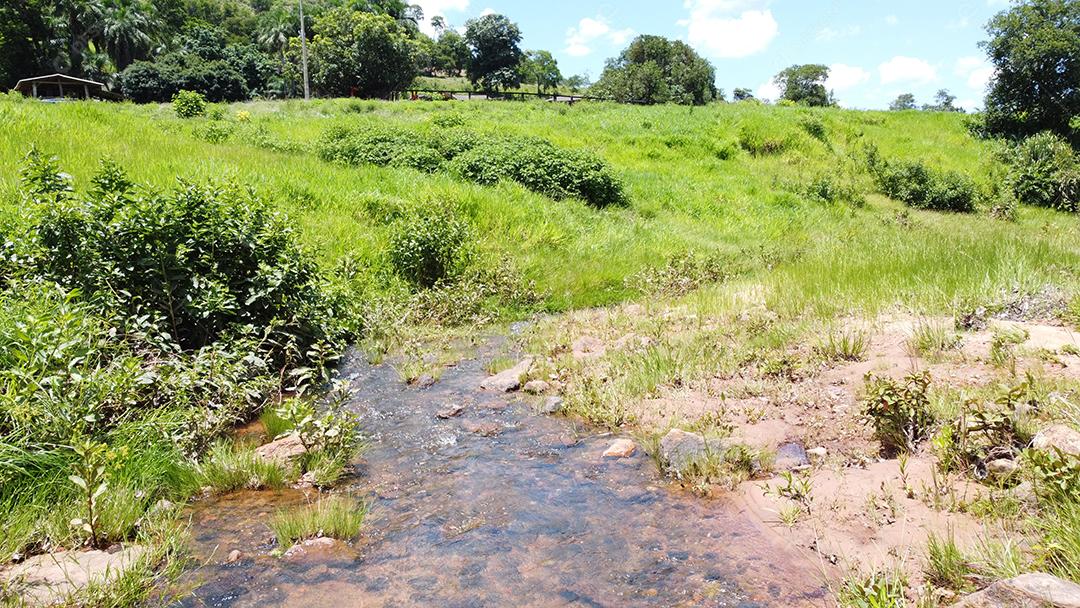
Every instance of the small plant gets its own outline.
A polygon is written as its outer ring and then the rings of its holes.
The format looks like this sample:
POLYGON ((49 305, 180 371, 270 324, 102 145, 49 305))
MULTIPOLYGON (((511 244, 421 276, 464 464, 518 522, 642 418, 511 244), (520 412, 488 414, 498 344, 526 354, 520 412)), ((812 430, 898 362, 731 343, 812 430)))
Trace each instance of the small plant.
POLYGON ((276 413, 298 436, 306 451, 300 461, 302 471, 312 473, 324 483, 318 485, 328 485, 340 478, 344 468, 363 448, 357 417, 345 408, 351 396, 347 382, 338 382, 330 393, 325 409, 320 416, 308 400, 292 399, 278 408, 276 413))
POLYGON ((1075 456, 1064 452, 1056 446, 1050 450, 1042 450, 1030 449, 1024 452, 1025 458, 1034 476, 1036 493, 1044 500, 1056 503, 1065 502, 1071 502, 1080 503, 1080 457, 1075 456))
POLYGON ((324 537, 349 541, 358 536, 370 507, 369 503, 345 496, 322 496, 315 503, 303 507, 279 511, 269 525, 274 534, 280 547, 287 548, 303 540, 324 537))
POLYGON ((251 118, 251 113, 246 110, 238 110, 235 115, 237 122, 244 123, 249 122, 251 118))
POLYGON ((842 330, 829 333, 827 337, 815 347, 815 351, 826 361, 860 361, 864 359, 870 343, 868 332, 860 330, 842 330))
POLYGON ((876 572, 869 575, 853 575, 845 579, 838 595, 838 604, 843 608, 905 608, 907 604, 906 597, 907 580, 900 571, 892 572, 876 572))
POLYGON ((259 457, 251 447, 242 446, 226 441, 218 441, 211 448, 199 467, 199 471, 203 485, 222 493, 248 489, 279 489, 286 485, 288 473, 283 465, 259 457))
POLYGON ((803 507, 797 504, 793 504, 782 507, 777 514, 781 523, 790 529, 795 527, 803 517, 804 513, 803 507))
POLYGON ((996 367, 1011 367, 1015 366, 1016 353, 1017 347, 1027 341, 1029 334, 1025 328, 1014 326, 1007 326, 994 329, 990 347, 990 362, 996 367))
POLYGON ((969 585, 967 578, 972 570, 963 554, 957 546, 951 529, 944 538, 932 532, 928 535, 927 544, 927 559, 925 572, 927 579, 931 584, 958 592, 965 590, 969 585))
POLYGON ((105 540, 100 531, 100 519, 99 500, 108 488, 108 448, 105 444, 86 440, 77 442, 73 448, 77 459, 74 465, 74 473, 69 476, 70 481, 78 488, 85 511, 83 517, 74 519, 70 523, 73 528, 87 536, 87 544, 93 548, 101 548, 105 540))
POLYGON ((808 513, 811 512, 813 484, 809 472, 795 473, 787 470, 780 473, 783 484, 775 487, 764 485, 764 491, 766 495, 774 495, 778 497, 787 499, 797 504, 808 513))
POLYGON ((873 426, 877 439, 881 442, 883 451, 889 454, 915 451, 919 443, 929 435, 934 421, 934 416, 930 408, 929 389, 931 381, 928 372, 910 373, 901 383, 886 377, 878 377, 868 373, 865 379, 866 386, 862 404, 863 412, 873 426))
POLYGON ((186 119, 202 116, 205 114, 207 107, 207 99, 200 93, 195 91, 181 90, 172 97, 172 106, 174 111, 179 118, 186 119))
POLYGON ((400 221, 393 229, 390 241, 389 255, 391 265, 400 276, 419 288, 431 288, 442 282, 451 280, 460 274, 468 262, 470 255, 468 245, 471 235, 470 225, 448 207, 442 205, 418 210, 414 216, 400 221))

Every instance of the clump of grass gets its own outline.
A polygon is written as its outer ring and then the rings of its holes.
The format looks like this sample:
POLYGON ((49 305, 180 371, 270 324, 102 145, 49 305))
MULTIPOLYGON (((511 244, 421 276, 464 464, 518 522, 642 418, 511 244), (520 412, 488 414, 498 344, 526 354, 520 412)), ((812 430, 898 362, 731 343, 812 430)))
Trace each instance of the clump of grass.
POLYGON ((864 361, 870 340, 868 332, 858 329, 844 329, 831 332, 815 346, 815 352, 826 361, 864 361))
POLYGON ((962 337, 945 324, 931 321, 920 321, 913 329, 911 334, 906 343, 909 354, 931 358, 938 358, 945 353, 959 349, 962 343, 962 337))
POLYGON ((845 579, 839 591, 837 600, 840 608, 905 608, 907 582, 902 572, 897 570, 890 572, 875 572, 868 575, 852 575, 845 579))
POLYGON ((590 376, 585 376, 581 380, 570 385, 565 396, 565 411, 569 414, 579 416, 598 426, 611 429, 617 429, 633 422, 635 417, 626 404, 624 399, 610 384, 590 376))
POLYGON ((983 575, 998 580, 1008 579, 1018 576, 1027 570, 1027 560, 1023 550, 1017 542, 1010 539, 994 540, 983 536, 974 549, 974 569, 983 575))
POLYGON ((927 540, 927 560, 925 570, 927 581, 936 586, 959 592, 970 586, 966 577, 971 573, 971 569, 965 557, 956 544, 951 530, 943 537, 931 532, 927 540))
POLYGON ((316 503, 297 508, 282 510, 275 516, 270 525, 280 547, 285 548, 304 540, 321 537, 335 538, 341 540, 351 540, 357 537, 370 508, 370 503, 345 496, 323 496, 316 503))
POLYGON ((1015 365, 1017 347, 1029 339, 1029 332, 1022 327, 1010 326, 996 328, 993 332, 990 348, 990 363, 996 367, 1011 367, 1015 365))
POLYGON ((275 407, 266 407, 260 415, 260 420, 265 430, 267 437, 272 440, 289 432, 294 428, 292 423, 281 416, 275 407))
POLYGON ((1059 496, 1043 506, 1038 516, 1033 519, 1033 524, 1041 538, 1036 555, 1036 562, 1048 572, 1069 580, 1080 580, 1080 501, 1065 499, 1059 496))
POLYGON ((204 485, 212 488, 218 492, 228 492, 246 489, 277 489, 285 486, 288 479, 288 473, 285 467, 280 464, 259 457, 252 448, 220 440, 212 446, 206 458, 198 467, 204 485))

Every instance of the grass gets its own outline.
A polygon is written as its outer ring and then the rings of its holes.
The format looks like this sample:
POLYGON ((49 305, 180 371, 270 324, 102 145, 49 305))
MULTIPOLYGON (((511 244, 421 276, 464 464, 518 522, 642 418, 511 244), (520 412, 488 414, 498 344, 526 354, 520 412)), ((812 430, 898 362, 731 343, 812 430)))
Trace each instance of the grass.
POLYGON ((285 434, 293 429, 293 425, 279 415, 276 408, 272 407, 267 407, 262 412, 259 419, 263 426, 268 439, 272 440, 285 434))
POLYGON ((838 593, 838 603, 841 608, 905 608, 907 601, 905 596, 907 583, 903 574, 897 571, 889 572, 875 572, 868 575, 854 574, 845 579, 838 593))
POLYGON ((960 592, 969 586, 967 578, 970 572, 970 567, 966 558, 956 544, 952 531, 950 530, 943 537, 933 532, 927 538, 927 564, 925 570, 927 581, 936 586, 960 592))
POLYGON ((352 497, 335 495, 321 497, 314 503, 302 507, 284 510, 276 514, 270 525, 280 547, 287 548, 306 539, 325 537, 348 541, 354 539, 358 536, 370 507, 369 503, 358 500, 352 497))
POLYGON ((914 327, 906 344, 909 354, 928 358, 934 360, 939 359, 946 353, 960 349, 962 342, 962 337, 954 331, 945 323, 929 320, 920 320, 914 327))
POLYGON ((223 441, 219 442, 212 446, 204 461, 198 467, 204 486, 208 486, 217 492, 223 493, 240 490, 277 489, 284 487, 288 481, 289 471, 283 465, 263 459, 256 454, 254 448, 223 441))
POLYGON ((866 331, 855 329, 844 329, 830 332, 815 348, 815 352, 826 361, 860 361, 864 359, 869 346, 870 336, 866 331))

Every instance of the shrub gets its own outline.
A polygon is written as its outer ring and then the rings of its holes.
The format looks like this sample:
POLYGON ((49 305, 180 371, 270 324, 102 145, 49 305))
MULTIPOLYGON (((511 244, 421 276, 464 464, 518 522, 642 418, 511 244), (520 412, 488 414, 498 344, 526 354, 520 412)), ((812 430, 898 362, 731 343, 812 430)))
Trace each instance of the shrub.
POLYGON ((800 126, 812 137, 824 143, 828 141, 827 133, 825 125, 822 119, 817 116, 809 116, 800 121, 800 126))
POLYGON ((206 110, 207 100, 201 93, 187 90, 181 90, 172 97, 172 106, 177 116, 181 118, 192 118, 204 115, 206 110))
POLYGON ((833 203, 842 202, 850 204, 856 207, 861 207, 865 205, 865 197, 861 189, 853 180, 834 173, 824 173, 815 177, 802 188, 802 193, 809 198, 826 203, 833 203))
POLYGON ((320 157, 324 160, 351 165, 371 164, 381 166, 407 167, 429 172, 433 172, 441 168, 443 161, 441 153, 417 134, 404 130, 387 127, 366 127, 357 129, 335 128, 325 133, 318 146, 320 157))
POLYGON ((418 209, 416 213, 400 221, 392 228, 389 251, 390 263, 397 274, 417 287, 429 288, 454 278, 465 268, 469 257, 470 227, 453 209, 445 205, 431 205, 418 209))
POLYGON ((974 210, 978 193, 974 183, 969 177, 953 172, 938 172, 931 169, 921 161, 887 161, 879 158, 873 149, 868 156, 868 167, 882 193, 913 208, 961 212, 969 212, 974 210))
POLYGON ((455 112, 443 112, 434 115, 431 120, 437 126, 444 128, 448 128, 462 126, 465 124, 465 119, 459 114, 455 112))
POLYGON ((764 156, 780 154, 787 150, 793 143, 789 133, 771 131, 764 125, 756 122, 742 125, 739 131, 739 144, 745 150, 756 156, 764 156))
POLYGON ((929 435, 935 418, 930 408, 929 389, 931 380, 927 372, 909 374, 901 383, 886 377, 879 377, 867 374, 865 392, 862 402, 863 413, 873 425, 876 436, 886 453, 913 452, 921 441, 929 435))
POLYGON ((1080 165, 1072 148, 1064 139, 1050 132, 1045 132, 1029 137, 1014 147, 1008 156, 1009 168, 1007 180, 1013 194, 1019 202, 1063 211, 1076 212, 1080 209, 1080 165))

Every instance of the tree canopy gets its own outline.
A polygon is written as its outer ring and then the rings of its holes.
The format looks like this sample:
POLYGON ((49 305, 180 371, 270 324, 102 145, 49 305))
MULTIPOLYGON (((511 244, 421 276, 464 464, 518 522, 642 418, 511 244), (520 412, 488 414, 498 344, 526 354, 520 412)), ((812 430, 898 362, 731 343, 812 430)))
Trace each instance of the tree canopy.
POLYGON ((503 15, 490 14, 467 21, 465 39, 472 52, 466 72, 471 82, 487 91, 517 87, 522 80, 518 69, 524 56, 519 46, 522 36, 519 27, 503 15))
POLYGON ((982 44, 996 70, 986 99, 985 126, 990 134, 1022 138, 1042 131, 1052 131, 1070 139, 1074 146, 1080 143, 1080 138, 1070 127, 1070 121, 1080 114, 1080 2, 1073 0, 1025 0, 992 18, 986 28, 990 38, 982 44))
POLYGON ((809 106, 832 106, 837 104, 825 85, 830 71, 827 66, 819 64, 792 65, 776 75, 774 81, 782 90, 781 99, 809 106))
POLYGON ((715 73, 713 66, 682 41, 672 40, 659 36, 643 35, 637 37, 618 57, 609 60, 600 78, 592 89, 594 94, 625 102, 700 104, 708 103, 716 98, 715 73))

